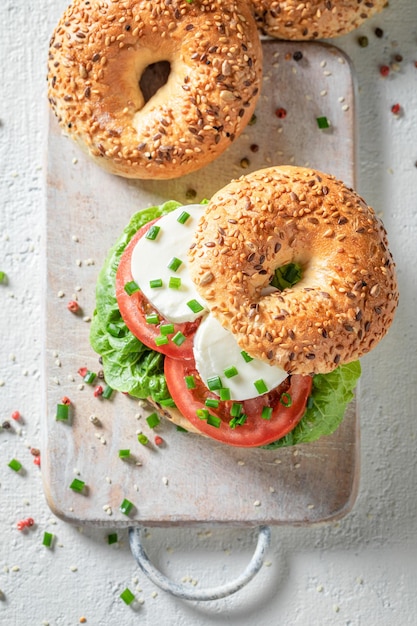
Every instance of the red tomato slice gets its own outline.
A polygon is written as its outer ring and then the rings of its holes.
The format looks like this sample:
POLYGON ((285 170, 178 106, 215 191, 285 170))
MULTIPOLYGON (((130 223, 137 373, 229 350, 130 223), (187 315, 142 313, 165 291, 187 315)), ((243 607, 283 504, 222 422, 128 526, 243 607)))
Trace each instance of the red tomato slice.
POLYGON ((181 361, 165 358, 164 371, 170 393, 179 411, 198 429, 207 436, 232 446, 249 447, 261 446, 278 440, 292 430, 301 419, 305 411, 307 400, 312 388, 312 380, 310 376, 293 375, 289 377, 280 385, 266 394, 253 399, 240 402, 242 406, 242 412, 248 416, 243 425, 237 425, 233 428, 228 424, 232 418, 230 412, 234 401, 220 401, 218 408, 206 407, 205 402, 207 398, 218 398, 202 382, 193 360, 181 361), (197 410, 208 409, 210 415, 220 419, 220 427, 215 427, 197 416, 197 410), (263 407, 272 407, 272 414, 268 420, 261 417, 263 407), (185 380, 185 376, 194 376, 195 389, 188 389, 185 380))
POLYGON ((174 324, 174 334, 169 336, 169 343, 160 346, 156 345, 155 339, 161 335, 160 326, 169 322, 154 309, 144 294, 140 290, 130 295, 125 291, 125 285, 133 280, 131 272, 131 259, 134 248, 137 242, 159 218, 149 222, 138 231, 129 243, 122 255, 116 275, 116 296, 120 312, 124 321, 131 332, 144 344, 148 347, 163 354, 175 359, 193 359, 193 337, 201 320, 201 317, 193 322, 179 323, 174 324), (181 332, 187 339, 179 346, 171 340, 176 332, 181 332), (156 312, 160 320, 158 324, 151 324, 146 321, 146 316, 156 312))

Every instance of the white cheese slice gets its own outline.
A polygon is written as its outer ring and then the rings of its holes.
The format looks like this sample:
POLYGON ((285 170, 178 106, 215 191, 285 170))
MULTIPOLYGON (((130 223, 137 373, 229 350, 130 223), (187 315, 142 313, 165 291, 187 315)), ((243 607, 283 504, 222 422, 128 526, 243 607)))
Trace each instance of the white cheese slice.
POLYGON ((207 312, 206 304, 197 291, 188 271, 188 252, 198 221, 205 210, 205 205, 184 205, 164 216, 154 225, 160 228, 154 240, 144 236, 138 241, 133 251, 131 259, 131 270, 133 279, 157 311, 169 321, 175 323, 193 321, 198 317, 207 312), (187 303, 196 302, 205 308, 201 311, 194 312, 187 303), (151 286, 152 280, 162 280, 162 286, 157 288, 151 286), (177 220, 185 212, 191 216, 183 223, 177 220), (178 262, 182 262, 177 269, 170 269, 169 266, 178 262))
MULTIPOLYGON (((246 362, 242 355, 242 350, 231 333, 222 326, 210 313, 200 324, 194 338, 194 355, 197 369, 204 383, 210 388, 208 381, 213 377, 219 376, 223 388, 229 388, 232 400, 238 400, 242 401, 261 395, 254 384, 258 381, 263 381, 269 391, 279 385, 288 375, 284 370, 276 366, 271 366, 266 362, 256 359, 246 362), (230 377, 226 375, 232 373, 234 367, 238 373, 230 377)), ((213 390, 214 394, 219 395, 218 390, 213 390)))

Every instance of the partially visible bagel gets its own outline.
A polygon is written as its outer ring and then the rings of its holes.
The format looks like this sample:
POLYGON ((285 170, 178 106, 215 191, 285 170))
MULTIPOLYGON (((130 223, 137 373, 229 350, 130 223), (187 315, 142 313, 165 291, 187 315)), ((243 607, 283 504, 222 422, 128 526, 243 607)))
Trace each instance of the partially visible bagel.
POLYGON ((388 4, 388 0, 250 0, 252 4, 259 28, 266 34, 284 40, 309 40, 327 38, 334 38, 347 33, 357 28, 368 18, 380 11, 388 4))
POLYGON ((262 51, 257 28, 247 0, 106 0, 100 1, 74 0, 61 19, 51 39, 49 53, 48 92, 52 108, 65 131, 85 149, 97 163, 112 173, 131 178, 148 179, 166 179, 179 177, 203 167, 224 152, 243 130, 251 118, 259 95, 262 69, 262 51), (148 69, 164 62, 170 71, 167 81, 146 102, 146 86, 139 82, 152 73, 148 69))
POLYGON ((212 314, 234 335, 239 345, 251 356, 281 367, 289 373, 305 375, 330 372, 340 364, 351 362, 369 352, 387 332, 398 304, 398 291, 394 264, 383 225, 374 212, 357 194, 332 176, 311 169, 288 166, 280 166, 257 171, 232 182, 214 195, 199 223, 189 255, 189 270, 201 295, 206 301, 212 314), (301 280, 291 288, 271 292, 270 285, 276 269, 291 263, 300 264, 302 271, 301 280))

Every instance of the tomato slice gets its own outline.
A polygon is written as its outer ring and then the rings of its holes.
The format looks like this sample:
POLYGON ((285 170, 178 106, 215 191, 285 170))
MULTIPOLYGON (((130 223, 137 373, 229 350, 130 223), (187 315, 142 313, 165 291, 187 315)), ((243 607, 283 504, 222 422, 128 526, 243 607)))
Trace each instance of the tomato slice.
POLYGON ((165 358, 164 371, 169 391, 179 411, 199 430, 207 436, 232 446, 253 447, 261 446, 278 440, 292 430, 301 419, 305 411, 307 400, 312 388, 312 378, 309 376, 291 375, 276 388, 256 398, 240 402, 228 401, 220 401, 217 408, 208 407, 204 404, 207 398, 219 398, 209 390, 201 380, 193 360, 181 361, 165 358), (229 424, 232 419, 230 412, 233 404, 241 405, 241 410, 247 417, 242 425, 236 425, 233 429, 229 424), (219 427, 215 426, 198 417, 197 411, 207 409, 209 414, 220 420, 219 427), (193 376, 195 386, 192 390, 187 387, 185 376, 193 376), (267 420, 261 416, 264 407, 272 407, 272 412, 267 420))
POLYGON ((131 332, 144 344, 150 348, 174 359, 193 359, 193 337, 202 318, 198 318, 194 322, 174 323, 174 335, 179 331, 186 337, 182 344, 178 345, 170 339, 168 343, 158 346, 154 341, 161 335, 160 326, 169 322, 151 305, 147 298, 140 290, 129 295, 125 290, 125 285, 133 280, 131 269, 131 259, 133 251, 137 242, 159 218, 155 218, 139 229, 127 246, 121 258, 116 275, 116 296, 120 312, 124 321, 131 332), (155 312, 159 318, 159 324, 151 324, 146 321, 146 317, 155 312))

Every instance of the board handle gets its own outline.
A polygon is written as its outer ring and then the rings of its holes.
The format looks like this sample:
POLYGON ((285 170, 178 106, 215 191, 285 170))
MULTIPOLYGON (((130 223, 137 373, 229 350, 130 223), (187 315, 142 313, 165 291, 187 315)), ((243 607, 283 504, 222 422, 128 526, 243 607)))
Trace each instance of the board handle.
POLYGON ((263 564, 265 554, 270 544, 271 534, 271 530, 269 526, 260 526, 258 536, 257 544, 253 556, 243 572, 235 579, 230 582, 220 586, 203 589, 190 589, 190 587, 173 581, 160 572, 151 562, 145 551, 142 542, 142 536, 143 526, 129 528, 129 537, 130 547, 133 555, 141 569, 153 583, 163 590, 175 596, 185 600, 204 601, 212 601, 227 597, 237 592, 250 582, 259 571, 263 564))

